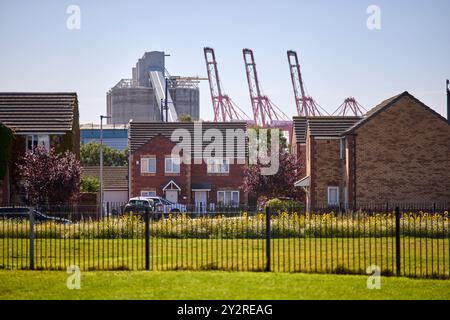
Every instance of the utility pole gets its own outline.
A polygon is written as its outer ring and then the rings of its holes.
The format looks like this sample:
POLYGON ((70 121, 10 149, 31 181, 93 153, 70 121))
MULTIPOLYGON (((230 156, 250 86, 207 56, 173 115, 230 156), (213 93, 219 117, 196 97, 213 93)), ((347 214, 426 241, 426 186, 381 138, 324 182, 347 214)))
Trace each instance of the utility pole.
POLYGON ((165 77, 165 104, 164 102, 165 106, 165 112, 166 122, 168 122, 168 85, 169 81, 168 77, 165 77))
POLYGON ((104 197, 103 192, 103 119, 107 119, 112 117, 100 115, 100 215, 102 218, 103 214, 103 201, 104 197))

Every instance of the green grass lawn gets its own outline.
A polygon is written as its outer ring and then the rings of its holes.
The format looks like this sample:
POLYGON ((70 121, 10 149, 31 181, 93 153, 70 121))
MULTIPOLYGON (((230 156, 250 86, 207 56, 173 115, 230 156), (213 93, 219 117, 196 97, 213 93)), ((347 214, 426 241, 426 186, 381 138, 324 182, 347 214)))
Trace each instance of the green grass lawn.
MULTIPOLYGON (((327 273, 354 273, 365 274, 367 266, 378 265, 384 274, 393 274, 395 270, 395 239, 391 237, 378 238, 307 238, 271 239, 272 258, 271 271, 327 273)), ((152 271, 181 270, 262 271, 265 265, 265 239, 192 239, 150 238, 150 262, 152 271)), ((71 264, 77 265, 83 270, 97 271, 102 270, 143 270, 145 265, 144 239, 36 239, 35 244, 35 269, 54 270, 65 270, 71 264)), ((401 237, 402 275, 415 276, 450 276, 450 255, 448 239, 438 239, 401 237)), ((29 239, 0 239, 0 269, 28 269, 29 239)))
POLYGON ((381 290, 367 290, 367 276, 345 275, 328 275, 289 273, 266 273, 210 271, 206 272, 180 271, 173 272, 119 271, 81 272, 81 290, 68 290, 66 284, 68 274, 64 272, 52 271, 5 271, 0 271, 0 299, 161 299, 333 299, 450 299, 450 280, 432 280, 386 277, 381 277, 381 290))

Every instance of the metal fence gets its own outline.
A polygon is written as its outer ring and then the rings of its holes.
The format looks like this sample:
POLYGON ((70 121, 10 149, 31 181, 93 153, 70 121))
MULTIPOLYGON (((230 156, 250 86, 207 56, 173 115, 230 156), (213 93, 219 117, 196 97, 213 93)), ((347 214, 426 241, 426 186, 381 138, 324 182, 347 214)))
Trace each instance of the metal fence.
POLYGON ((0 213, 0 269, 66 270, 69 265, 77 265, 83 270, 220 270, 364 274, 369 266, 376 266, 382 274, 417 277, 450 278, 450 223, 448 206, 403 204, 391 205, 378 205, 362 206, 350 211, 347 206, 330 207, 326 205, 306 212, 302 209, 270 208, 263 211, 252 208, 217 208, 213 211, 193 211, 156 214, 151 211, 109 214, 100 216, 94 205, 91 211, 74 206, 48 206, 39 209, 29 208, 21 209, 21 215, 14 216, 0 213))

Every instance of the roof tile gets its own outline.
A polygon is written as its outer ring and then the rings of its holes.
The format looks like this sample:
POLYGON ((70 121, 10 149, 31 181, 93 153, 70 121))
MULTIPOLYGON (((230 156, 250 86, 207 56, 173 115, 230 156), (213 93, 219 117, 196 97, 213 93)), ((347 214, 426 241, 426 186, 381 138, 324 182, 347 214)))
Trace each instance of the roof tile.
POLYGON ((32 93, 10 92, 0 92, 0 122, 17 132, 52 132, 71 131, 74 117, 78 107, 77 93, 32 93))

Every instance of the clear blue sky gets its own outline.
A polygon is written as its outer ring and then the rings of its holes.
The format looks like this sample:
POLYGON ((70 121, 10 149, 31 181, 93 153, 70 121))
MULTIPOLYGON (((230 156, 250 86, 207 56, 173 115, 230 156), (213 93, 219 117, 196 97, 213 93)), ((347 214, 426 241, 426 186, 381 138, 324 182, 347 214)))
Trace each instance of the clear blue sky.
MULTIPOLYGON (((171 54, 165 65, 171 74, 189 76, 196 75, 207 76, 202 50, 204 46, 211 46, 216 50, 223 86, 236 103, 250 114, 250 105, 241 48, 253 48, 263 91, 290 116, 296 113, 285 50, 294 49, 299 53, 306 85, 309 93, 326 109, 331 112, 348 96, 354 96, 367 110, 388 97, 406 90, 446 117, 445 96, 445 79, 450 77, 450 0, 412 1, 389 0, 317 1, 247 1, 180 0, 140 1, 44 1, 0 1, 0 91, 75 91, 79 94, 81 122, 98 122, 98 114, 106 114, 106 92, 122 78, 130 78, 132 66, 145 51, 158 50, 171 54), (74 31, 66 29, 67 7, 71 4, 79 5, 81 12, 81 29, 74 31), (370 30, 366 27, 367 7, 374 4, 381 8, 381 30, 370 30)), ((212 109, 207 81, 201 84, 201 118, 212 119, 212 109)))

